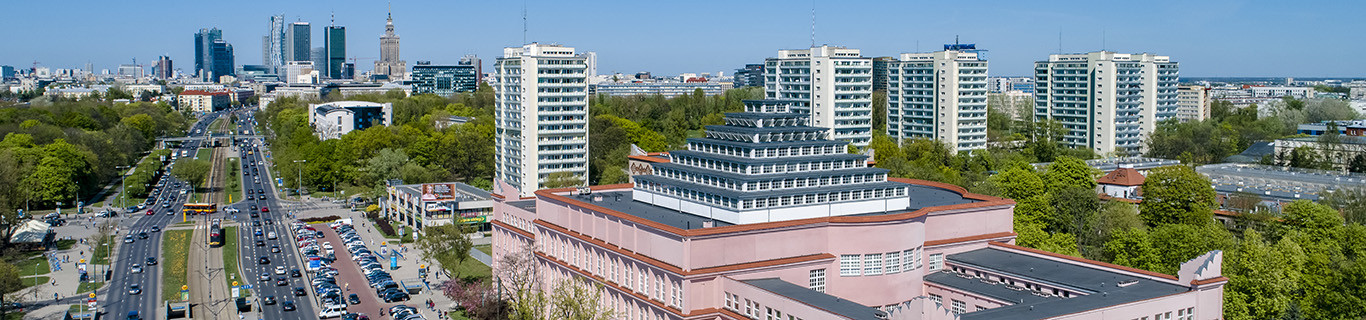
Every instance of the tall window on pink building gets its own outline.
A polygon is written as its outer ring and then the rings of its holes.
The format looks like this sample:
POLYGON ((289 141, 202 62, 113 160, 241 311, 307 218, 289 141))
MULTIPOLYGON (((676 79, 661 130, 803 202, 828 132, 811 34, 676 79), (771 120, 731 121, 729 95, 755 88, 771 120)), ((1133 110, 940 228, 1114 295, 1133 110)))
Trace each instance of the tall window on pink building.
POLYGON ((820 292, 825 292, 825 285, 826 281, 825 276, 825 269, 815 269, 809 271, 809 288, 815 291, 820 292))
POLYGON ((864 266, 863 270, 863 274, 868 276, 877 275, 881 275, 883 272, 882 264, 883 266, 883 254, 865 254, 863 261, 864 266))
POLYGON ((901 272, 901 252, 898 251, 896 252, 885 253, 885 262, 886 274, 892 274, 901 272))
POLYGON ((861 255, 840 255, 840 276, 857 276, 861 275, 861 255))

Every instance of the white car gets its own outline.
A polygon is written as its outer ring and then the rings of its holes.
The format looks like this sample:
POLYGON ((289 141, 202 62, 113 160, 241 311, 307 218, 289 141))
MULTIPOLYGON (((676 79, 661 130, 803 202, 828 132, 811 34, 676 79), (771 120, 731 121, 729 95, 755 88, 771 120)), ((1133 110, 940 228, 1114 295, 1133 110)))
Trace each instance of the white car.
POLYGON ((272 231, 267 234, 267 238, 271 240, 277 239, 277 234, 273 231, 272 231))
POLYGON ((134 264, 130 269, 130 273, 135 273, 133 274, 142 273, 143 269, 140 264, 134 264))
POLYGON ((322 319, 329 318, 335 318, 343 316, 345 313, 345 308, 338 308, 337 306, 333 306, 330 308, 326 308, 321 311, 317 316, 322 319))
POLYGON ((274 269, 274 273, 277 275, 283 275, 286 273, 286 269, 282 266, 278 266, 274 269))

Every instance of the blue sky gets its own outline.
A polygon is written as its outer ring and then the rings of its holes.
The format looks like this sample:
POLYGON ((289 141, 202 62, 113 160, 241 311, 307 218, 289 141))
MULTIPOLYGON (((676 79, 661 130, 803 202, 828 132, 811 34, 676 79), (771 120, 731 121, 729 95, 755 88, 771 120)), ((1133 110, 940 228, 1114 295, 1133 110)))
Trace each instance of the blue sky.
MULTIPOLYGON (((860 48, 868 56, 892 56, 904 52, 933 50, 958 38, 988 51, 991 75, 1027 75, 1036 61, 1058 51, 1060 30, 1064 53, 1106 49, 1123 52, 1152 52, 1171 56, 1182 64, 1182 76, 1311 76, 1362 77, 1366 59, 1358 59, 1366 47, 1365 22, 1358 16, 1366 10, 1366 1, 1285 1, 1199 0, 1177 1, 978 1, 817 1, 816 43, 860 48)), ((260 64, 261 41, 270 15, 277 14, 314 23, 314 45, 321 46, 321 28, 335 11, 336 23, 348 27, 348 55, 362 59, 357 69, 370 70, 379 51, 378 37, 383 33, 386 1, 232 1, 9 1, 0 17, 0 64, 27 68, 34 60, 53 68, 83 67, 88 60, 98 69, 111 69, 134 58, 148 66, 159 55, 170 55, 179 70, 192 71, 193 33, 200 28, 219 27, 234 46, 238 64, 260 64)), ((650 71, 659 76, 686 72, 732 72, 746 63, 756 63, 784 48, 802 48, 811 45, 811 1, 561 1, 527 0, 529 23, 528 41, 563 44, 599 52, 599 73, 650 71)), ((418 59, 450 64, 466 54, 479 54, 488 68, 503 47, 522 44, 522 2, 513 1, 425 1, 397 0, 392 2, 397 29, 402 38, 402 58, 411 64, 418 59)))

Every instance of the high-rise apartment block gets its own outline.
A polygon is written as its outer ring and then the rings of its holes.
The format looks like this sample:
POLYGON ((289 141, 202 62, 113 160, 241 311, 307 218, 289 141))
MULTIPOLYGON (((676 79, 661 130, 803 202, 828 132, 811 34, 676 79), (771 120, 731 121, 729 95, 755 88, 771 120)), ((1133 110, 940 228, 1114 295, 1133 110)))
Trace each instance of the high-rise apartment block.
POLYGON ((733 77, 733 84, 734 88, 754 87, 764 87, 764 64, 746 64, 744 68, 736 70, 736 72, 733 77))
POLYGON ((1048 60, 1035 62, 1036 103, 1034 114, 1036 120, 1053 120, 1068 130, 1062 142, 1073 147, 1090 149, 1098 154, 1134 155, 1142 152, 1144 139, 1155 129, 1157 123, 1177 116, 1178 103, 1177 99, 1178 63, 1171 61, 1169 57, 1152 54, 1126 54, 1104 51, 1076 54, 1051 54, 1048 60))
POLYGON ((524 196, 541 189, 551 174, 566 173, 584 183, 588 180, 588 136, 587 55, 576 53, 573 47, 532 43, 519 47, 505 48, 503 57, 497 59, 495 67, 495 113, 496 117, 495 178, 516 186, 524 196))
POLYGON ((945 50, 931 53, 904 53, 895 61, 888 63, 888 88, 887 129, 890 136, 898 141, 914 138, 925 138, 937 140, 958 151, 985 149, 987 141, 987 62, 971 44, 952 44, 945 46, 945 50))
POLYGON ((343 69, 346 57, 346 31, 344 26, 338 26, 332 25, 325 28, 324 37, 324 63, 323 67, 325 77, 332 79, 346 79, 343 73, 343 69))
POLYGON ((388 79, 385 80, 398 80, 404 78, 406 70, 406 62, 400 59, 400 38, 395 32, 395 28, 393 23, 392 14, 389 14, 386 24, 385 34, 380 37, 381 47, 380 58, 375 62, 374 75, 382 75, 388 79))
POLYGON ((285 38, 284 57, 284 61, 313 61, 311 54, 311 25, 307 22, 295 22, 288 25, 285 38))
POLYGON ((1178 103, 1177 117, 1182 121, 1202 121, 1209 118, 1211 111, 1210 107, 1211 101, 1209 92, 1209 88, 1197 85, 1191 85, 1187 86, 1179 86, 1177 95, 1178 103))
POLYGON ((636 183, 537 190, 531 200, 500 180, 494 186, 491 256, 525 258, 495 259, 492 268, 511 272, 497 280, 502 288, 530 283, 542 289, 571 283, 601 296, 589 305, 610 310, 622 319, 794 320, 856 319, 861 320, 1089 319, 1220 319, 1223 315, 1223 286, 1230 281, 1221 274, 1223 251, 1212 251, 1180 264, 1172 275, 1114 265, 1015 245, 1013 221, 1014 200, 972 193, 953 184, 889 177, 887 169, 866 167, 868 156, 846 152, 848 142, 828 139, 827 129, 808 126, 807 114, 785 111, 782 102, 746 101, 745 112, 725 114, 724 125, 708 126, 703 137, 688 139, 685 150, 631 156, 633 177, 636 183))
POLYGON ((475 76, 475 86, 477 89, 478 83, 484 82, 483 75, 482 64, 482 60, 477 55, 469 54, 471 55, 466 55, 460 58, 457 65, 468 66, 474 67, 473 68, 475 76))
POLYGON ((873 91, 887 90, 890 79, 889 73, 890 65, 898 60, 894 57, 875 57, 873 60, 873 91))
POLYGON ((233 47, 222 39, 222 31, 216 28, 202 29, 195 35, 195 72, 201 81, 216 81, 223 76, 230 76, 234 74, 234 66, 233 47))
POLYGON ((777 57, 766 59, 764 84, 767 98, 777 100, 800 100, 809 102, 809 108, 798 108, 793 111, 811 114, 811 126, 827 128, 834 139, 847 141, 857 146, 866 146, 871 139, 872 89, 872 59, 861 55, 860 50, 825 45, 806 49, 780 50, 777 57))

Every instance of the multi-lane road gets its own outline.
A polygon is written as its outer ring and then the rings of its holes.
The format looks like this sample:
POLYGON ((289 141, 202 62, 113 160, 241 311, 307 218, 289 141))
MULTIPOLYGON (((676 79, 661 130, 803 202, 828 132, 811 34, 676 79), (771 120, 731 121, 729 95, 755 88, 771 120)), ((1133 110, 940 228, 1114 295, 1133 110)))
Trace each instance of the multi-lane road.
MULTIPOLYGON (((120 242, 117 252, 110 262, 113 272, 104 301, 106 315, 123 319, 132 311, 137 311, 142 318, 154 318, 161 302, 161 270, 163 258, 160 254, 162 231, 152 231, 154 227, 161 230, 180 221, 182 206, 192 194, 188 191, 182 195, 181 190, 190 190, 191 186, 166 174, 154 195, 150 197, 156 201, 134 212, 127 212, 119 232, 113 236, 115 241, 120 242), (136 285, 141 289, 140 293, 131 292, 132 285, 136 285), (147 258, 155 258, 158 264, 148 265, 147 258), (146 233, 147 238, 141 238, 141 233, 146 233), (131 237, 133 242, 127 242, 126 237, 131 237), (147 211, 153 212, 148 216, 147 211), (140 272, 133 272, 140 268, 140 272)), ((209 126, 219 114, 209 114, 194 125, 190 130, 190 137, 207 135, 209 126)), ((193 155, 202 142, 188 142, 173 151, 178 152, 184 150, 193 155)))
MULTIPOLYGON (((292 220, 276 198, 268 165, 263 154, 268 151, 260 139, 250 138, 239 144, 238 148, 241 158, 241 167, 244 195, 252 199, 238 202, 232 205, 242 211, 235 216, 238 223, 239 264, 242 268, 242 275, 252 287, 257 302, 263 301, 264 297, 272 296, 278 301, 272 305, 256 304, 263 319, 316 319, 317 315, 312 303, 312 285, 308 283, 309 276, 303 267, 288 224, 292 220), (283 311, 284 301, 293 301, 298 310, 283 311), (308 295, 296 296, 293 292, 293 288, 302 288, 308 295), (296 269, 301 271, 301 277, 291 277, 291 271, 296 269), (283 275, 287 285, 277 285, 277 280, 283 275), (284 267, 285 275, 275 273, 276 267, 284 267), (264 272, 270 280, 262 281, 258 279, 264 272), (259 263, 262 256, 269 260, 268 264, 259 263), (268 239, 271 233, 276 234, 276 239, 268 239), (259 228, 261 236, 255 234, 259 228), (269 208, 267 213, 261 208, 269 208), (278 248, 278 252, 274 252, 273 247, 278 248), (259 216, 253 218, 253 212, 259 216), (248 195, 246 190, 253 190, 248 195)), ((249 112, 240 112, 239 123, 235 124, 237 132, 254 133, 254 119, 249 112)))
MULTIPOLYGON (((242 280, 238 282, 253 293, 253 304, 262 319, 313 319, 317 317, 312 298, 313 294, 288 226, 290 220, 275 195, 266 160, 262 154, 267 151, 260 138, 239 138, 234 142, 241 161, 235 164, 240 168, 244 199, 233 196, 235 203, 220 209, 218 213, 206 218, 237 221, 237 241, 242 280), (287 285, 277 285, 276 267, 284 267, 287 285), (298 310, 284 311, 282 306, 285 301, 293 301, 298 310), (273 296, 278 302, 271 305, 261 304, 265 296, 273 296), (306 296, 295 296, 293 288, 305 288, 306 296), (291 270, 301 270, 301 277, 291 277, 291 270), (235 214, 226 212, 227 207, 241 210, 235 214), (270 279, 262 282, 258 279, 265 272, 270 279), (269 263, 261 264, 260 257, 266 257, 269 263), (277 239, 267 239, 272 232, 277 239)), ((189 194, 179 194, 190 186, 167 175, 154 203, 127 216, 114 240, 123 242, 126 235, 132 235, 133 243, 121 243, 117 254, 111 262, 113 273, 105 299, 105 316, 124 319, 131 310, 148 319, 160 318, 162 310, 157 310, 161 303, 161 231, 151 231, 154 227, 162 229, 181 221, 181 210, 189 194), (154 257, 158 263, 149 267, 146 263, 147 257, 154 257), (142 292, 134 294, 130 289, 132 285, 138 285, 142 292), (139 238, 142 231, 147 233, 147 239, 139 238), (142 269, 140 273, 133 272, 137 267, 142 269)), ((209 125, 220 116, 238 115, 238 122, 230 125, 236 133, 250 134, 255 131, 253 115, 247 110, 208 114, 190 129, 190 137, 206 137, 210 135, 209 125)), ((192 140, 174 151, 186 150, 191 155, 206 142, 192 140)), ((193 241, 208 241, 196 237, 193 241)), ((227 281, 220 277, 212 281, 227 281)), ((197 220, 205 217, 190 217, 197 220)))

